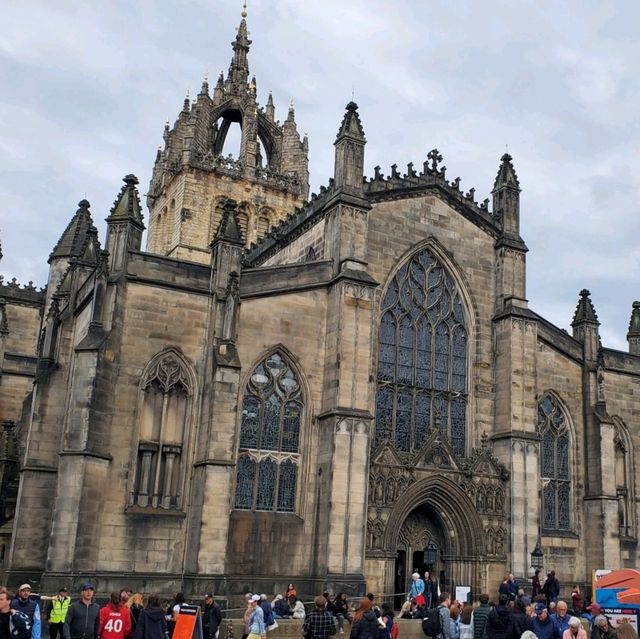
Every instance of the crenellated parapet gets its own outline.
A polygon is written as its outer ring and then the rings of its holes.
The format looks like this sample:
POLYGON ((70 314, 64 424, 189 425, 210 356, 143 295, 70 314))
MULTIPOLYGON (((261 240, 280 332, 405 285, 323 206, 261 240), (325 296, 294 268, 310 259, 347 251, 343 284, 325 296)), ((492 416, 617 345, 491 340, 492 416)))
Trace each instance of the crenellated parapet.
POLYGON ((472 187, 465 193, 461 186, 461 177, 450 181, 446 177, 447 166, 441 165, 443 158, 438 149, 433 149, 428 154, 421 171, 417 172, 413 162, 408 163, 405 174, 399 171, 397 163, 391 166, 391 172, 389 176, 385 176, 378 165, 374 169, 374 176, 364 180, 364 193, 373 202, 421 195, 430 191, 438 191, 455 208, 490 232, 494 235, 500 232, 500 218, 490 210, 488 197, 478 204, 476 197, 476 189, 472 187))
POLYGON ((16 304, 35 306, 39 306, 44 304, 46 293, 46 287, 36 287, 31 280, 26 284, 20 284, 15 277, 8 281, 5 280, 4 276, 0 275, 0 298, 4 298, 8 302, 16 304))

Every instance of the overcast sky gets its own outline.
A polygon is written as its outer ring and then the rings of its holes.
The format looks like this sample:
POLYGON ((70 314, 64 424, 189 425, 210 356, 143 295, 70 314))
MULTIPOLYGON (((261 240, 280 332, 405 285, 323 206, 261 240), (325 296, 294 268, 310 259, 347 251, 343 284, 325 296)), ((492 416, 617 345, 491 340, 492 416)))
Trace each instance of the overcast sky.
MULTIPOLYGON (((639 118, 640 2, 563 1, 317 0, 249 0, 250 68, 256 76, 260 103, 272 89, 278 118, 284 120, 290 100, 294 100, 299 131, 309 133, 312 191, 333 174, 333 144, 346 104, 354 92, 367 138, 366 171, 369 176, 378 164, 387 175, 393 162, 403 169, 410 160, 419 167, 432 147, 440 149, 451 179, 459 175, 465 191, 474 186, 479 202, 489 195, 506 144, 521 182, 522 234, 530 250, 527 257, 529 307, 568 331, 581 288, 591 290, 605 346, 627 350, 626 336, 632 301, 640 298, 640 131, 639 118)), ((186 93, 197 94, 206 71, 213 85, 220 70, 227 70, 242 4, 239 0, 150 1, 51 1, 5 0, 0 31, 0 238, 4 255, 0 272, 21 282, 46 283, 48 256, 82 197, 87 197, 104 243, 104 221, 126 173, 135 172, 145 193, 166 117, 175 120, 186 93)))

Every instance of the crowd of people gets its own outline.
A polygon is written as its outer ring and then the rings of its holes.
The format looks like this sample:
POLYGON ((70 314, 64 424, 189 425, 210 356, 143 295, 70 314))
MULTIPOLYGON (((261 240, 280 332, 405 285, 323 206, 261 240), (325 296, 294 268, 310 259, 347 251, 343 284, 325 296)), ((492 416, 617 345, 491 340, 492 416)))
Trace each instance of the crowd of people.
MULTIPOLYGON (((414 573, 406 600, 398 614, 399 618, 420 620, 424 635, 434 639, 639 639, 631 624, 621 624, 615 628, 597 603, 584 600, 578 585, 573 586, 570 603, 560 599, 560 585, 553 571, 544 577, 537 570, 532 582, 531 595, 527 595, 513 575, 506 575, 498 589, 496 602, 491 602, 489 594, 481 594, 476 604, 453 600, 448 592, 441 591, 436 579, 414 573)), ((35 595, 28 584, 21 585, 15 597, 11 596, 6 588, 0 588, 0 639, 42 639, 42 612, 47 619, 50 639, 171 639, 178 616, 186 602, 184 595, 179 592, 168 607, 163 606, 158 595, 144 596, 125 588, 112 594, 103 607, 94 602, 94 585, 84 583, 77 601, 72 601, 64 587, 55 596, 35 595)), ((278 627, 278 619, 301 619, 304 639, 324 639, 344 632, 346 622, 352 639, 398 639, 399 629, 392 605, 386 601, 378 604, 372 592, 350 605, 346 593, 341 592, 332 597, 328 591, 315 598, 308 612, 292 583, 285 592, 270 599, 267 595, 248 593, 242 623, 242 639, 264 639, 268 632, 278 627)), ((224 613, 212 594, 206 594, 201 606, 203 639, 218 639, 224 613)))
MULTIPOLYGON (((21 585, 15 597, 11 597, 6 587, 0 587, 0 639, 42 639, 42 614, 48 619, 49 639, 170 639, 179 613, 185 602, 184 594, 178 593, 170 606, 165 609, 158 595, 151 594, 145 599, 141 593, 134 593, 126 588, 111 593, 108 602, 102 607, 94 601, 94 585, 85 582, 80 589, 80 597, 72 602, 65 587, 61 587, 57 595, 51 596, 34 594, 29 584, 21 585)), ((203 639, 219 639, 219 627, 223 617, 222 609, 215 601, 213 594, 207 594, 202 605, 203 639)))
POLYGON ((553 570, 545 576, 537 569, 531 583, 531 596, 527 595, 512 574, 506 575, 498 589, 498 602, 491 602, 488 594, 481 594, 476 605, 465 602, 452 601, 448 592, 440 592, 435 579, 426 574, 424 580, 417 572, 412 575, 412 583, 407 599, 400 612, 400 618, 422 619, 424 635, 447 639, 614 639, 639 639, 632 625, 626 622, 615 629, 597 602, 585 602, 577 584, 573 586, 571 597, 571 611, 568 603, 559 599, 561 586, 553 570))

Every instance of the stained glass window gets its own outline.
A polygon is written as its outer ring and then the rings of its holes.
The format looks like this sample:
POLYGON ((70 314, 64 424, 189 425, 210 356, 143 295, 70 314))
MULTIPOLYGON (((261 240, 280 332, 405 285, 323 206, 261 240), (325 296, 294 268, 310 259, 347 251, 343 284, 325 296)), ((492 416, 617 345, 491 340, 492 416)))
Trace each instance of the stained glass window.
POLYGON ((298 470, 301 419, 303 410, 302 394, 299 381, 293 369, 280 354, 274 353, 256 366, 248 382, 242 406, 235 501, 235 508, 247 510, 294 512, 298 470))
POLYGON ((408 453, 420 448, 432 430, 437 427, 450 441, 455 452, 464 457, 466 446, 467 381, 467 363, 468 351, 464 312, 459 292, 452 278, 428 249, 423 249, 402 265, 390 283, 382 302, 377 380, 375 446, 388 441, 401 452, 408 453))
POLYGON ((542 500, 543 529, 549 531, 567 531, 571 529, 570 504, 570 438, 564 415, 556 399, 551 395, 547 394, 540 401, 538 405, 538 431, 542 438, 541 455, 542 480, 543 484, 542 500))

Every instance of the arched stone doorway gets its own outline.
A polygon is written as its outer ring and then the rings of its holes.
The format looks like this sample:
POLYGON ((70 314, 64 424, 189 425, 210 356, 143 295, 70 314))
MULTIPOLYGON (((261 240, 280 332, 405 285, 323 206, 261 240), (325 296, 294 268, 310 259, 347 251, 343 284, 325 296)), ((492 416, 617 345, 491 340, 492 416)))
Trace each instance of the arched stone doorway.
MULTIPOLYGON (((417 572, 423 577, 428 572, 435 575, 440 582, 446 581, 446 570, 443 560, 443 556, 447 556, 446 547, 446 539, 443 527, 436 512, 427 504, 423 504, 412 511, 405 520, 400 530, 396 557, 394 590, 395 594, 408 591, 411 585, 411 574, 417 572)), ((396 596, 394 603, 398 609, 402 604, 402 596, 396 596)))
POLYGON ((411 574, 417 567, 422 576, 430 564, 442 585, 453 592, 456 586, 469 585, 476 596, 486 586, 483 567, 485 562, 483 526, 473 503, 454 481, 442 476, 434 476, 414 483, 401 495, 390 513, 385 532, 383 546, 388 553, 389 560, 393 556, 393 570, 387 570, 387 581, 384 591, 390 593, 406 592, 411 574), (430 542, 436 549, 435 562, 428 561, 425 551, 430 542), (404 588, 400 588, 403 577, 405 582, 404 588))

